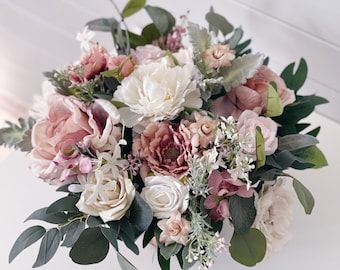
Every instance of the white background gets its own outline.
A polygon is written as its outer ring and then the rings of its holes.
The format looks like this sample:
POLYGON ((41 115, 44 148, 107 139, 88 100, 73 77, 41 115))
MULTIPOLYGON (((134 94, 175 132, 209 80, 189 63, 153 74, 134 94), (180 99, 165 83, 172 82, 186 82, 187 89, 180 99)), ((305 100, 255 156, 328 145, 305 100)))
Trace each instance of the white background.
MULTIPOLYGON (((310 76, 304 89, 305 93, 318 93, 330 98, 331 104, 325 106, 309 119, 316 126, 322 124, 323 129, 320 135, 320 146, 329 159, 330 167, 316 171, 293 172, 313 193, 317 203, 312 216, 306 216, 297 201, 292 227, 293 239, 280 253, 274 255, 254 268, 259 270, 272 269, 279 270, 284 269, 335 270, 340 268, 340 212, 337 208, 340 204, 340 181, 338 177, 340 126, 329 118, 340 121, 340 90, 339 86, 340 63, 340 3, 336 0, 313 1, 309 0, 288 0, 284 1, 270 0, 218 0, 212 1, 194 0, 149 1, 147 2, 163 6, 178 16, 191 9, 190 19, 196 22, 204 23, 204 16, 210 5, 214 6, 216 11, 224 14, 236 26, 243 25, 246 35, 253 38, 253 48, 271 56, 271 67, 279 72, 287 64, 304 56, 310 65, 310 76)), ((99 17, 108 17, 115 13, 107 0, 0 0, 0 119, 13 118, 24 114, 33 94, 40 91, 42 72, 63 66, 79 57, 79 46, 74 37, 87 21, 99 17)), ((7 260, 9 250, 16 238, 27 226, 36 223, 22 224, 23 220, 36 209, 47 205, 61 195, 54 192, 52 187, 47 186, 34 178, 28 168, 29 162, 22 153, 10 153, 0 164, 1 179, 0 214, 0 269, 28 270, 34 262, 38 249, 38 244, 21 254, 12 265, 8 265, 7 260)), ((81 267, 73 264, 67 256, 67 250, 61 248, 53 260, 42 269, 56 270, 62 269, 93 269, 104 270, 119 269, 113 250, 103 263, 95 266, 81 267)), ((127 251, 128 256, 140 270, 148 269, 157 269, 157 263, 153 264, 154 248, 147 248, 138 258, 127 251)), ((223 253, 218 259, 214 269, 247 269, 234 263, 227 253, 223 253)), ((130 27, 137 30, 149 20, 143 12, 127 20, 130 27)), ((109 35, 99 34, 98 39, 109 45, 110 39, 109 35)), ((0 159, 6 152, 0 148, 0 159)), ((116 1, 122 6, 125 1, 116 1)), ((175 263, 171 269, 177 270, 175 263)))

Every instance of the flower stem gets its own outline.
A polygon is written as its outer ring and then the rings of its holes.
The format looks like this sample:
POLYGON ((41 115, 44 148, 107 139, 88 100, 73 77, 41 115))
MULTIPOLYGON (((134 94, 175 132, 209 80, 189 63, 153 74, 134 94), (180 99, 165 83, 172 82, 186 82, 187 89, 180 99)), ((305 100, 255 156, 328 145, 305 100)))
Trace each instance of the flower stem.
POLYGON ((60 225, 58 225, 58 229, 60 229, 67 226, 73 222, 79 220, 86 219, 87 217, 87 215, 84 215, 68 220, 68 222, 60 225))

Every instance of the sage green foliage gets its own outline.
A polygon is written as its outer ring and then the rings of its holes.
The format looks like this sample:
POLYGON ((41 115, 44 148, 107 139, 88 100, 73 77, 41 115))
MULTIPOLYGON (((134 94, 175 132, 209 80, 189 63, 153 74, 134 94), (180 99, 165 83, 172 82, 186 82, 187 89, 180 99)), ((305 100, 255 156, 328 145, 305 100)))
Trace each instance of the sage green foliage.
POLYGON ((310 215, 311 214, 314 207, 315 203, 313 196, 311 193, 301 182, 294 178, 293 181, 293 186, 298 198, 300 202, 304 208, 306 214, 310 215))
POLYGON ((254 196, 249 198, 244 198, 237 195, 234 195, 229 198, 229 208, 230 214, 234 228, 236 233, 245 233, 249 231, 255 220, 256 216, 256 210, 254 200, 254 196))
POLYGON ((144 7, 146 3, 146 0, 129 0, 129 1, 124 8, 122 12, 123 17, 125 18, 130 16, 136 13, 144 7))
POLYGON ((266 161, 265 146, 265 144, 262 132, 260 127, 256 127, 256 167, 257 169, 260 168, 265 165, 266 161))
POLYGON ((220 31, 224 36, 225 36, 232 32, 234 29, 233 25, 223 16, 219 14, 214 11, 213 7, 211 7, 209 12, 206 15, 206 20, 208 21, 209 25, 209 30, 214 32, 217 36, 220 31))
POLYGON ((117 258, 122 270, 137 270, 137 268, 129 261, 119 252, 117 252, 117 258))
POLYGON ((158 30, 160 34, 164 36, 170 32, 175 25, 176 21, 176 20, 173 15, 166 10, 162 8, 148 5, 144 7, 148 14, 151 18, 155 26, 158 30))

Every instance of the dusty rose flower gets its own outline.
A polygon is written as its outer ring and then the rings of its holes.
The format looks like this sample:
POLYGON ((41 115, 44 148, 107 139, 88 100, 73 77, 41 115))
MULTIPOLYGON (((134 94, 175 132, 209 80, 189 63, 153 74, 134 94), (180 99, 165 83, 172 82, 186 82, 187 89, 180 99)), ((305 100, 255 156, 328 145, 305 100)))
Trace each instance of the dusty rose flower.
POLYGON ((145 176, 149 170, 157 174, 170 175, 179 178, 187 173, 188 169, 187 159, 188 155, 186 147, 185 139, 171 124, 164 122, 158 123, 150 123, 139 137, 135 139, 133 146, 133 154, 138 157, 144 162, 140 172, 145 176))
POLYGON ((255 156, 256 154, 256 127, 260 127, 261 129, 265 144, 265 154, 269 155, 273 154, 276 150, 278 146, 278 139, 276 135, 278 126, 271 118, 259 116, 253 111, 245 110, 241 115, 238 122, 238 129, 239 139, 241 143, 241 146, 246 153, 255 156))
POLYGON ((182 43, 182 35, 186 33, 186 29, 183 27, 179 25, 175 26, 174 26, 170 33, 168 35, 166 39, 166 48, 172 52, 177 52, 184 47, 182 43))
POLYGON ((237 119, 244 110, 251 110, 259 114, 264 114, 266 111, 268 87, 270 82, 275 82, 277 86, 277 91, 281 99, 283 106, 285 106, 295 101, 295 96, 294 91, 288 89, 284 81, 275 73, 266 66, 262 66, 252 79, 247 80, 246 84, 240 86, 233 89, 226 95, 215 100, 212 105, 211 110, 214 114, 225 116, 225 117, 232 116, 237 119))
POLYGON ((117 56, 111 56, 108 61, 107 66, 109 70, 112 70, 117 69, 118 73, 118 76, 123 79, 124 78, 130 75, 134 69, 135 65, 135 61, 133 57, 124 55, 119 55, 117 56))
POLYGON ((93 46, 89 52, 83 55, 79 64, 75 66, 70 66, 68 71, 69 75, 71 81, 76 84, 83 83, 94 78, 98 74, 106 69, 107 64, 108 54, 107 50, 103 47, 99 45, 95 45, 97 46, 93 46))
POLYGON ((160 242, 165 244, 165 246, 167 246, 173 243, 177 243, 181 244, 185 246, 188 242, 188 236, 191 229, 190 222, 183 218, 181 218, 181 213, 177 212, 168 219, 164 219, 159 221, 157 225, 163 231, 160 235, 160 242))
POLYGON ((107 101, 102 100, 98 100, 89 107, 86 106, 74 97, 68 97, 57 94, 50 95, 48 103, 49 109, 48 118, 38 121, 33 128, 32 133, 32 144, 33 148, 31 155, 33 160, 32 169, 37 176, 47 182, 54 184, 63 184, 73 181, 76 175, 87 173, 91 171, 92 167, 90 159, 81 154, 78 146, 85 147, 90 147, 96 150, 104 151, 110 149, 110 141, 117 139, 120 133, 120 128, 115 126, 119 121, 119 115, 117 109, 107 101))
POLYGON ((144 46, 140 46, 136 47, 134 54, 135 59, 136 57, 137 64, 144 64, 150 61, 151 60, 156 60, 162 57, 164 54, 163 50, 158 47, 159 46, 150 45, 146 45, 144 46))
POLYGON ((213 220, 218 221, 223 220, 229 217, 229 209, 228 202, 225 198, 228 196, 237 195, 241 197, 247 198, 252 197, 254 193, 254 189, 250 188, 248 191, 246 184, 242 181, 233 179, 228 171, 224 170, 222 171, 214 170, 209 177, 208 182, 209 190, 210 194, 204 202, 204 207, 210 210, 209 215, 213 220))
POLYGON ((208 66, 212 68, 228 67, 231 66, 231 61, 235 59, 235 52, 229 48, 229 45, 225 45, 218 44, 214 45, 213 45, 205 51, 202 55, 203 59, 208 66))

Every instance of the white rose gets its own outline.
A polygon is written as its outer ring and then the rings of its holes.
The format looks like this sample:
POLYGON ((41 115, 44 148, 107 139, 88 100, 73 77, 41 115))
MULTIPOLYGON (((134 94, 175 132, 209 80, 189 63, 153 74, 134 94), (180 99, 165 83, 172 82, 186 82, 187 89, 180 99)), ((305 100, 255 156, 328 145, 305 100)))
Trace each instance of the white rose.
POLYGON ((292 218, 293 195, 286 185, 290 178, 283 177, 279 177, 275 185, 271 186, 264 186, 263 191, 258 200, 256 205, 257 211, 256 219, 253 226, 261 231, 265 236, 267 240, 267 254, 279 251, 292 237, 289 229, 292 218))
POLYGON ((278 126, 273 120, 267 117, 259 116, 254 112, 249 110, 245 110, 240 116, 238 120, 238 128, 239 140, 244 151, 248 154, 255 156, 256 152, 256 127, 260 127, 263 135, 265 146, 265 154, 269 155, 273 154, 276 150, 278 146, 277 130, 278 126))
POLYGON ((105 174, 100 170, 96 170, 96 171, 87 175, 87 177, 83 176, 78 176, 79 182, 83 186, 84 190, 81 195, 79 202, 76 205, 80 211, 86 214, 94 216, 100 216, 104 222, 107 222, 115 220, 120 220, 125 214, 130 207, 135 197, 135 188, 132 183, 132 182, 128 177, 127 173, 115 175, 109 173, 105 174))
POLYGON ((122 102, 128 106, 120 109, 122 123, 128 127, 133 127, 140 121, 148 119, 156 120, 173 119, 186 107, 199 109, 202 105, 202 101, 200 97, 200 90, 197 88, 196 83, 192 78, 193 66, 189 64, 181 66, 170 66, 167 59, 163 58, 160 62, 152 62, 138 66, 131 75, 125 78, 115 93, 114 98, 122 102))
POLYGON ((177 212, 184 213, 188 207, 189 191, 188 187, 183 184, 175 178, 171 176, 151 176, 145 178, 145 186, 141 193, 142 198, 148 203, 152 210, 156 218, 161 219, 169 218, 177 212))

